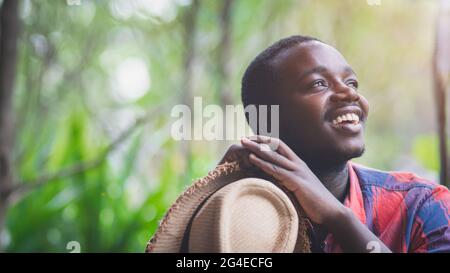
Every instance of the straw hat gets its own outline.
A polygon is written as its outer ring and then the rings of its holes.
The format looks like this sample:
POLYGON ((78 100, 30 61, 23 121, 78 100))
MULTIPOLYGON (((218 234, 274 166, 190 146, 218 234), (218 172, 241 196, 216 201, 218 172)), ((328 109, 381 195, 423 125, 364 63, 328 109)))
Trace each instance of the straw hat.
POLYGON ((219 165, 205 177, 198 180, 183 193, 178 198, 165 215, 152 239, 147 244, 146 252, 218 252, 223 253, 256 252, 310 252, 310 243, 308 235, 308 228, 310 224, 293 198, 281 188, 268 180, 254 177, 250 177, 242 170, 237 162, 233 162, 219 165))

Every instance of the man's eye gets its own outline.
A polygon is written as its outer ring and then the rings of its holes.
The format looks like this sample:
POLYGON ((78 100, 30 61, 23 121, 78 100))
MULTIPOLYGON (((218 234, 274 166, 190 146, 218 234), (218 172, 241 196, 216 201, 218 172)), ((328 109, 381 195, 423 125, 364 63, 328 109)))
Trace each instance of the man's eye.
POLYGON ((313 88, 320 87, 326 87, 326 85, 325 81, 321 80, 318 80, 314 82, 313 83, 311 87, 313 88))
POLYGON ((347 85, 351 87, 352 88, 357 89, 358 87, 358 82, 353 80, 348 82, 347 81, 347 85))

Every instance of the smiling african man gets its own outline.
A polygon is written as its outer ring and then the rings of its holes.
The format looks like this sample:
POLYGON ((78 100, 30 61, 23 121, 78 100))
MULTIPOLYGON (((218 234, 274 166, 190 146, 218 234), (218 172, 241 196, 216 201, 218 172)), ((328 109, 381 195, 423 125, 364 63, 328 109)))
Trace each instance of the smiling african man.
MULTIPOLYGON (((342 55, 334 48, 315 38, 304 36, 291 36, 277 42, 259 54, 247 68, 242 81, 242 98, 244 106, 253 105, 279 105, 279 139, 262 136, 241 139, 241 144, 232 145, 225 154, 221 162, 239 159, 276 179, 278 183, 291 191, 312 223, 312 251, 317 252, 369 252, 374 247, 380 252, 450 252, 450 193, 446 187, 431 182, 411 173, 379 171, 350 162, 352 158, 360 157, 364 151, 364 128, 369 112, 368 102, 358 91, 358 81, 355 73, 342 55), (276 149, 261 149, 267 143, 276 143, 276 149)), ((258 126, 252 130, 258 135, 258 126)))

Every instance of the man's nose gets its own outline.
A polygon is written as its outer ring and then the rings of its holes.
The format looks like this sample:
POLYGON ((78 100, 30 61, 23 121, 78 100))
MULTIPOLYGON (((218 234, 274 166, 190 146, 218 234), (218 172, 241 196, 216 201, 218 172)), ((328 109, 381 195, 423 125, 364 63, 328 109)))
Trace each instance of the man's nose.
POLYGON ((332 100, 336 101, 340 101, 355 102, 360 100, 360 97, 357 91, 353 88, 343 83, 336 85, 334 92, 334 93, 331 98, 332 100))

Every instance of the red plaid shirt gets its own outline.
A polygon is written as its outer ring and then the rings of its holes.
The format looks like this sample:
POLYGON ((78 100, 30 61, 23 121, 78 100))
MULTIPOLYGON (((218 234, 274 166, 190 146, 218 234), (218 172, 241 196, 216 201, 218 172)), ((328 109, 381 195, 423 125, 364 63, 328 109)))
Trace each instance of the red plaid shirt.
MULTIPOLYGON (((360 220, 393 252, 450 252, 450 192, 446 187, 430 182, 411 173, 397 172, 384 172, 348 162, 350 182, 349 191, 344 203, 345 206, 349 207, 360 220)), ((324 252, 340 252, 343 251, 330 233, 325 240, 324 252)))

